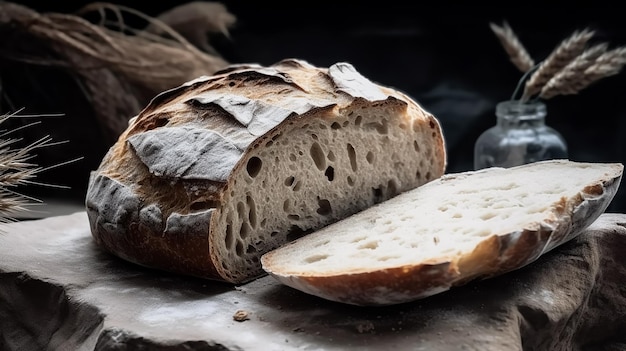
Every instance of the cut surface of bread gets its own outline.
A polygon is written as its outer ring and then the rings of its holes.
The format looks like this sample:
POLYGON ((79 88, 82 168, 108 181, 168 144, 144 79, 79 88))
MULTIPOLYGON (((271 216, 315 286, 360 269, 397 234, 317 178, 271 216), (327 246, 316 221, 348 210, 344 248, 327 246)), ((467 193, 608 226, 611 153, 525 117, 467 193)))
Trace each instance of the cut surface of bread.
POLYGON ((203 77, 157 96, 131 123, 91 176, 86 201, 92 235, 100 246, 124 259, 146 266, 183 274, 235 283, 243 283, 264 274, 260 262, 261 255, 294 239, 443 175, 446 164, 445 144, 438 120, 401 92, 374 83, 361 75, 349 63, 338 63, 328 68, 315 67, 302 60, 288 59, 267 67, 256 65, 234 65, 209 77, 203 77))
POLYGON ((307 293, 331 300, 356 305, 387 305, 407 302, 430 296, 471 281, 496 276, 525 266, 549 251, 575 237, 605 211, 619 188, 624 166, 619 163, 582 163, 565 160, 550 160, 509 168, 496 168, 446 175, 418 188, 408 191, 261 256, 263 268, 280 282, 307 293))

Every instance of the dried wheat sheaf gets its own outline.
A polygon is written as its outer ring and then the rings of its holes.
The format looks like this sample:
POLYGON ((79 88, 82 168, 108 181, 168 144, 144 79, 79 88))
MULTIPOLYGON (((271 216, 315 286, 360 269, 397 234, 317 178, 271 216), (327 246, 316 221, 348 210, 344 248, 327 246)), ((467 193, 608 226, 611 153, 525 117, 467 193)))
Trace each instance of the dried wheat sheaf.
MULTIPOLYGON (((618 74, 626 63, 626 47, 619 47, 608 50, 608 43, 601 43, 589 46, 589 43, 595 34, 594 30, 586 29, 576 31, 556 46, 550 54, 540 63, 536 64, 506 21, 502 26, 490 22, 490 27, 497 37, 511 60, 519 70, 525 73, 520 82, 525 84, 520 100, 525 103, 532 98, 543 99, 549 99, 558 95, 568 95, 577 94, 582 90, 601 79, 618 74)), ((511 98, 515 99, 519 89, 519 85, 511 98)))
MULTIPOLYGON (((223 57, 202 51, 166 22, 125 6, 106 2, 89 3, 74 14, 47 12, 40 13, 26 6, 6 1, 0 1, 0 31, 4 35, 0 45, 0 81, 4 75, 10 76, 16 73, 2 67, 3 63, 21 63, 28 68, 28 72, 36 72, 39 67, 56 68, 58 73, 69 76, 76 82, 76 86, 52 85, 52 89, 66 89, 68 98, 78 95, 83 96, 89 103, 93 111, 85 111, 85 115, 94 115, 108 142, 113 144, 128 125, 128 120, 142 109, 155 95, 203 75, 210 75, 230 64, 223 57), (145 30, 141 23, 148 23, 153 30, 145 30)), ((214 28, 223 32, 234 22, 234 17, 222 6, 207 7, 210 3, 194 3, 181 5, 184 13, 190 14, 185 24, 199 31, 214 28)), ((39 91, 46 91, 41 86, 51 81, 36 79, 39 91)), ((18 87, 11 87, 18 94, 18 87)))

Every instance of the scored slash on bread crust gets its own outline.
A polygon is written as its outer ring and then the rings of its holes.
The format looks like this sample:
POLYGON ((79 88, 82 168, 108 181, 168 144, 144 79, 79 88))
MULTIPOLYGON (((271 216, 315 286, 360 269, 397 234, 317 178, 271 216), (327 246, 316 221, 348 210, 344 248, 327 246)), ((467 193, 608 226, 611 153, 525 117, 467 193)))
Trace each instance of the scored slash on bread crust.
POLYGON ((328 68, 315 67, 304 61, 288 59, 267 67, 253 64, 233 65, 209 77, 202 77, 159 95, 134 118, 91 175, 86 198, 86 206, 92 234, 97 244, 116 255, 137 264, 183 274, 235 283, 243 283, 265 274, 260 263, 261 255, 294 239, 443 175, 446 164, 445 144, 439 121, 402 92, 373 83, 347 63, 338 63, 328 68))
POLYGON ((581 163, 565 160, 551 160, 506 169, 496 168, 446 175, 423 186, 406 192, 263 255, 261 260, 263 268, 278 281, 307 293, 331 300, 354 305, 388 305, 408 302, 434 295, 475 280, 490 278, 526 266, 547 252, 574 238, 605 211, 619 188, 624 166, 618 163, 581 163))

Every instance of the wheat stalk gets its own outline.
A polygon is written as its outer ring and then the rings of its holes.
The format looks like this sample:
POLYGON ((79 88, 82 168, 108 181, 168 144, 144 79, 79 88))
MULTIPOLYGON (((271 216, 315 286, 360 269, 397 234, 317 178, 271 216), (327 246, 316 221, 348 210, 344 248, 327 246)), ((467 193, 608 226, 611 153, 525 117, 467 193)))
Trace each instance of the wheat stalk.
MULTIPOLYGON (((38 174, 47 170, 79 160, 79 159, 70 160, 50 167, 40 167, 32 161, 35 156, 33 152, 42 147, 49 147, 60 143, 53 142, 51 136, 46 136, 25 146, 16 146, 22 139, 6 137, 19 130, 39 123, 35 122, 30 124, 0 133, 0 224, 8 223, 15 221, 15 216, 21 213, 30 211, 30 206, 43 203, 41 200, 22 194, 16 190, 19 187, 30 184, 59 187, 63 188, 63 186, 39 183, 34 180, 38 174)), ((18 117, 17 113, 5 114, 0 116, 0 124, 5 123, 9 118, 18 117)), ((22 117, 42 117, 43 115, 36 116, 19 116, 22 117)))
POLYGON ((560 71, 556 74, 544 85, 539 94, 539 98, 548 99, 558 95, 576 94, 587 84, 582 82, 589 80, 585 78, 585 71, 596 62, 597 59, 607 51, 608 43, 600 43, 586 50, 579 56, 573 60, 560 71))
POLYGON ((626 63, 626 47, 623 47, 604 52, 586 67, 582 68, 576 72, 569 73, 563 72, 562 77, 569 76, 566 81, 564 77, 562 82, 553 82, 554 87, 548 89, 548 83, 545 88, 546 92, 541 92, 540 97, 549 98, 558 95, 576 94, 593 83, 603 78, 618 74, 626 63))
POLYGON ((490 27, 495 34, 514 65, 522 72, 529 72, 536 64, 511 28, 506 21, 501 27, 493 23, 490 23, 490 27))
POLYGON ((527 101, 530 97, 540 92, 543 87, 552 77, 566 66, 573 60, 584 52, 586 44, 594 35, 594 31, 583 29, 585 30, 575 32, 568 38, 561 42, 539 66, 526 82, 523 94, 521 100, 523 102, 527 101))

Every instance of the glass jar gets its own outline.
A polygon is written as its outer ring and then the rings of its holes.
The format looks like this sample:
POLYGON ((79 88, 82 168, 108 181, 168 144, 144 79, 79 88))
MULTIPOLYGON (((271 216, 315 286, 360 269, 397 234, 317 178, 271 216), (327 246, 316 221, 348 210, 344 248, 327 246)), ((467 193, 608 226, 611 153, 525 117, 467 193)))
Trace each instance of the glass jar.
POLYGON ((489 167, 510 167, 548 159, 563 159, 568 157, 567 144, 560 133, 545 124, 546 110, 545 104, 539 101, 523 103, 519 101, 503 101, 497 104, 495 113, 497 118, 496 125, 483 132, 475 142, 474 153, 474 166, 476 170, 489 167))

